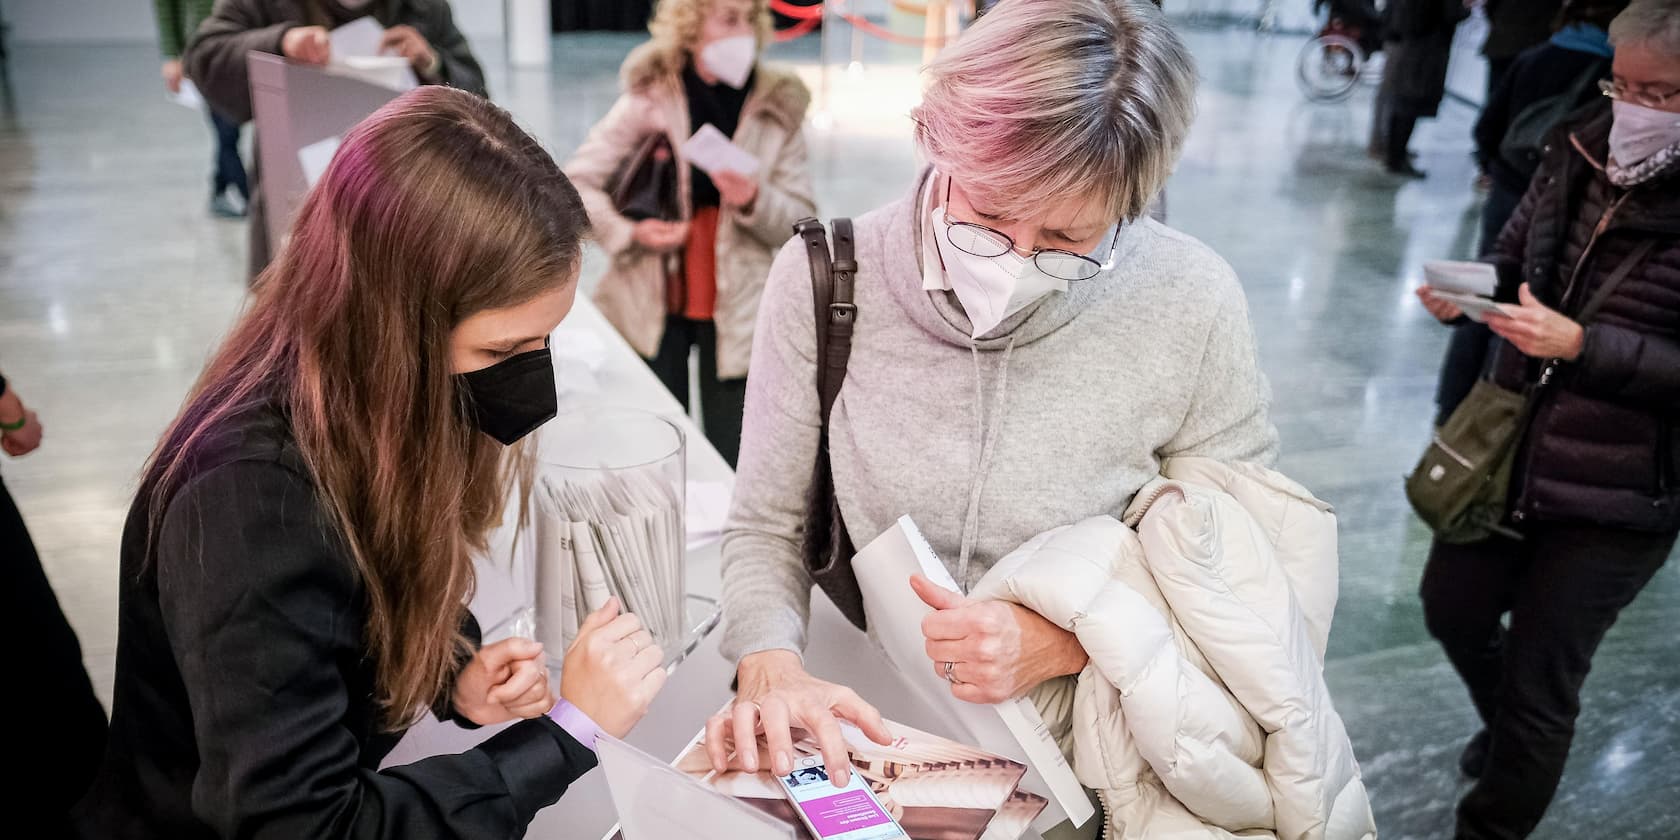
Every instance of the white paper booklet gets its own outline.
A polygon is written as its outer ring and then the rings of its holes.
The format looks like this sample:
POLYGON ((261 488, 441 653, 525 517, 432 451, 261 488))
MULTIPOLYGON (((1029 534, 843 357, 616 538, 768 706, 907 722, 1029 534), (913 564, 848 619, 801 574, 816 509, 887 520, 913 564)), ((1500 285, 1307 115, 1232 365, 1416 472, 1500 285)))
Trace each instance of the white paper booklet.
POLYGON ((961 730, 956 739, 1026 764, 1030 768, 1019 788, 1048 798, 1049 805, 1031 826, 1042 833, 1068 819, 1076 826, 1086 825, 1096 810, 1033 704, 1026 697, 991 706, 966 703, 951 697, 948 684, 928 666, 921 621, 932 610, 909 588, 908 577, 918 572, 955 591, 958 587, 908 515, 856 554, 852 564, 860 585, 870 631, 905 683, 936 708, 948 710, 948 720, 961 730))
POLYGON ((1497 272, 1491 264, 1481 262, 1463 261, 1434 260, 1425 262, 1423 266, 1426 282, 1435 290, 1491 298, 1495 293, 1497 285, 1497 272))
POLYGON ((730 171, 745 175, 754 175, 760 167, 758 159, 737 145, 714 126, 708 123, 702 126, 681 148, 681 153, 690 163, 709 174, 714 174, 721 171, 730 171))
POLYGON ((381 43, 386 30, 371 16, 366 16, 333 29, 329 34, 331 53, 327 71, 335 74, 354 78, 401 92, 418 87, 418 81, 408 61, 402 57, 381 54, 381 43))

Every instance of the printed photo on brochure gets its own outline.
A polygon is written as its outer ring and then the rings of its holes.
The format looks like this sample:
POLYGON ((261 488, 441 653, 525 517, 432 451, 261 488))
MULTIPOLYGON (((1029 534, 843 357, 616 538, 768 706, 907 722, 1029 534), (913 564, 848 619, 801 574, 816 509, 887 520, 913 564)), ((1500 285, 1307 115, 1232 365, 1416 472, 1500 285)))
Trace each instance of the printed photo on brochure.
POLYGON ((783 780, 769 771, 770 757, 761 749, 757 774, 734 769, 721 774, 712 772, 703 733, 672 763, 675 768, 703 784, 796 828, 801 837, 826 840, 1016 840, 1047 805, 1044 798, 1016 789, 1027 769, 1017 762, 888 720, 888 728, 897 737, 892 745, 877 745, 852 726, 841 724, 851 760, 851 783, 845 790, 835 788, 820 758, 817 743, 808 733, 795 729, 795 771, 783 780), (799 801, 807 814, 803 819, 790 799, 799 801))

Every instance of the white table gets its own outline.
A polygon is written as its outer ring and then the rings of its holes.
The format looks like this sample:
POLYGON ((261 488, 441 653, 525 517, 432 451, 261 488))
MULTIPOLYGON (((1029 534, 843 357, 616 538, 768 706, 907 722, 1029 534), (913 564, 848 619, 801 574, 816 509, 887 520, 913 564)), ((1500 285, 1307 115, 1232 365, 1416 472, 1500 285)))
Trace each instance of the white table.
MULTIPOLYGON (((586 404, 647 410, 678 422, 687 437, 688 479, 733 484, 733 473, 643 361, 611 327, 593 305, 580 297, 575 309, 554 335, 583 330, 595 334, 607 348, 606 360, 598 372, 599 394, 562 394, 561 412, 586 404)), ((888 717, 937 734, 951 735, 937 714, 899 687, 898 679, 864 635, 852 627, 824 597, 814 596, 807 666, 814 674, 854 687, 888 717)), ((626 740, 653 755, 674 758, 729 696, 734 667, 717 652, 720 633, 714 631, 678 666, 648 714, 626 740)), ((618 821, 601 773, 592 771, 574 784, 559 803, 538 813, 527 834, 529 840, 598 840, 618 821)), ((513 528, 505 527, 492 537, 490 555, 479 564, 478 586, 472 609, 483 627, 492 628, 529 599, 511 575, 513 528)), ((385 762, 389 765, 408 763, 430 755, 464 751, 498 731, 494 727, 470 731, 429 719, 414 728, 385 762)), ((714 599, 721 595, 718 549, 715 545, 689 553, 688 591, 714 599)))

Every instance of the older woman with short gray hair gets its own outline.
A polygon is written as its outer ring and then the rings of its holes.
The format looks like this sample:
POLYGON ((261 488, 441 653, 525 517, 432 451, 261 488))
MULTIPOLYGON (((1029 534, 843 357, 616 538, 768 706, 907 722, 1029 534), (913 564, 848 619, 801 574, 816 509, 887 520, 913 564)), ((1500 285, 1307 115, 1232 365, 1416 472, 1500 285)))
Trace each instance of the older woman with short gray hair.
MULTIPOLYGON (((1144 215, 1173 169, 1194 114, 1196 71, 1187 50, 1155 6, 1121 0, 1011 0, 986 15, 926 70, 929 84, 914 117, 917 144, 929 164, 899 199, 856 220, 856 331, 848 371, 832 412, 829 448, 836 496, 849 533, 862 545, 908 512, 965 589, 1024 541, 1053 527, 1122 511, 1168 456, 1196 455, 1227 461, 1270 462, 1278 447, 1243 292, 1232 269, 1205 245, 1144 215)), ((802 246, 796 241, 776 258, 761 306, 734 507, 723 547, 725 654, 738 662, 739 694, 733 710, 713 719, 711 736, 763 730, 775 771, 786 772, 790 724, 815 733, 832 768, 845 769, 832 716, 847 718, 873 737, 886 737, 878 714, 852 691, 815 678, 802 667, 811 585, 799 548, 820 425, 811 280, 802 246)), ((1088 657, 1075 638, 1026 608, 992 604, 946 610, 949 623, 974 625, 942 656, 956 697, 971 702, 997 702, 1083 669, 1088 657)))

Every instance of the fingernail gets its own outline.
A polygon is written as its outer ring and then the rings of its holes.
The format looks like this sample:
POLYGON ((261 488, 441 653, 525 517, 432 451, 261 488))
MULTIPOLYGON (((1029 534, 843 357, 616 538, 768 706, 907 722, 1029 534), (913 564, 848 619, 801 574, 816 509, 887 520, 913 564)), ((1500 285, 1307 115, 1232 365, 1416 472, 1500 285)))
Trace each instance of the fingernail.
POLYGON ((782 751, 778 751, 775 756, 773 766, 775 774, 779 776, 791 773, 791 760, 787 753, 782 751))

